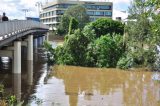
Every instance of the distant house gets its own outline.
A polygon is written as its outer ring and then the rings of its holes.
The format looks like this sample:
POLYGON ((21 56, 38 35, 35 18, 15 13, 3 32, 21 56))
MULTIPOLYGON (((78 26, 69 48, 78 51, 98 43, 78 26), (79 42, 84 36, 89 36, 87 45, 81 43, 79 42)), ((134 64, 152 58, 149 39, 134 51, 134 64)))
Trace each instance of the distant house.
POLYGON ((40 22, 40 19, 35 17, 26 17, 26 20, 30 20, 40 22))

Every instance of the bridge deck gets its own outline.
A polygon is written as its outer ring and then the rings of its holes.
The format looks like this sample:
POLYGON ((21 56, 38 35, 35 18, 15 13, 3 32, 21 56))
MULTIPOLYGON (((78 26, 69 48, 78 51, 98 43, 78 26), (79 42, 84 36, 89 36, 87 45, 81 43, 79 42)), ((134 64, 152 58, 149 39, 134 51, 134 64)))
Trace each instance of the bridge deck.
POLYGON ((44 33, 48 31, 49 29, 49 27, 39 22, 28 20, 16 20, 12 21, 0 22, 0 47, 3 46, 3 45, 13 41, 14 40, 21 37, 29 34, 38 33, 44 33))

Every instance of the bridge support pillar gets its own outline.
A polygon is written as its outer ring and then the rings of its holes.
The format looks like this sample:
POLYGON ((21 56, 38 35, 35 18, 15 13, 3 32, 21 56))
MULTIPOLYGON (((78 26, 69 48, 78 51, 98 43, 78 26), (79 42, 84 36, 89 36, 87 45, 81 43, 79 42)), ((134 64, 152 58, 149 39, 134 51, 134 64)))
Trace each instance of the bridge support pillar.
POLYGON ((37 48, 38 46, 38 42, 36 37, 34 40, 34 47, 37 48))
POLYGON ((44 43, 45 39, 44 35, 43 37, 42 35, 42 45, 44 43))
POLYGON ((33 35, 29 35, 28 38, 28 44, 27 57, 27 63, 28 73, 27 71, 28 75, 28 85, 32 85, 33 81, 33 48, 34 44, 32 43, 36 43, 35 44, 36 49, 35 47, 36 50, 37 48, 37 38, 36 41, 35 39, 33 39, 33 35), (32 41, 35 41, 35 42, 32 41))
POLYGON ((42 36, 38 38, 40 38, 40 46, 44 45, 43 44, 43 40, 42 36))
POLYGON ((16 95, 17 101, 18 102, 20 102, 21 98, 21 74, 13 74, 12 77, 13 90, 15 97, 16 95))
POLYGON ((28 54, 27 59, 28 60, 32 60, 33 62, 33 35, 29 35, 28 38, 28 45, 27 56, 28 54))
POLYGON ((28 85, 33 85, 33 61, 28 61, 27 65, 28 71, 27 69, 28 73, 27 71, 28 81, 28 85))
POLYGON ((37 37, 37 42, 39 48, 41 45, 41 37, 37 37))
POLYGON ((49 33, 48 31, 45 37, 45 40, 48 41, 49 39, 49 33))
POLYGON ((14 68, 13 73, 19 74, 20 72, 21 74, 21 41, 15 41, 14 44, 14 63, 13 61, 14 65, 13 68, 14 66, 13 70, 14 68))

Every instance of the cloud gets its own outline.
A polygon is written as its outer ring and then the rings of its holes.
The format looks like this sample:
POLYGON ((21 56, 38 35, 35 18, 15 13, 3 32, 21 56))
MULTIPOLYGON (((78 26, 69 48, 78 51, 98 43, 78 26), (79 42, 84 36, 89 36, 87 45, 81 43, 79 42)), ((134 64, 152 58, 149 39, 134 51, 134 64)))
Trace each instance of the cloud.
POLYGON ((27 13, 26 11, 26 16, 31 17, 38 17, 38 10, 36 6, 35 7, 36 2, 37 2, 41 1, 40 2, 43 0, 0 0, 0 8, 1 6, 0 10, 0 14, 1 16, 3 12, 6 12, 6 14, 9 18, 10 19, 24 19, 25 17, 25 12, 21 10, 26 9, 29 11, 27 13))

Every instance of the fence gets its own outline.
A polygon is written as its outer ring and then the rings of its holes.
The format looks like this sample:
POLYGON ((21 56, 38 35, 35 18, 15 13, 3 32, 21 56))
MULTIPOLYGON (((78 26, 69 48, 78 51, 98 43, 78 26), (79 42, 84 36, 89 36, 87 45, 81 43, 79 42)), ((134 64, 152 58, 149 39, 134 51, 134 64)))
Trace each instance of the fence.
POLYGON ((44 29, 48 30, 49 28, 49 27, 39 22, 28 20, 12 20, 14 21, 10 21, 0 22, 0 41, 5 39, 6 38, 7 38, 16 34, 27 30, 39 28, 40 29, 44 29))

